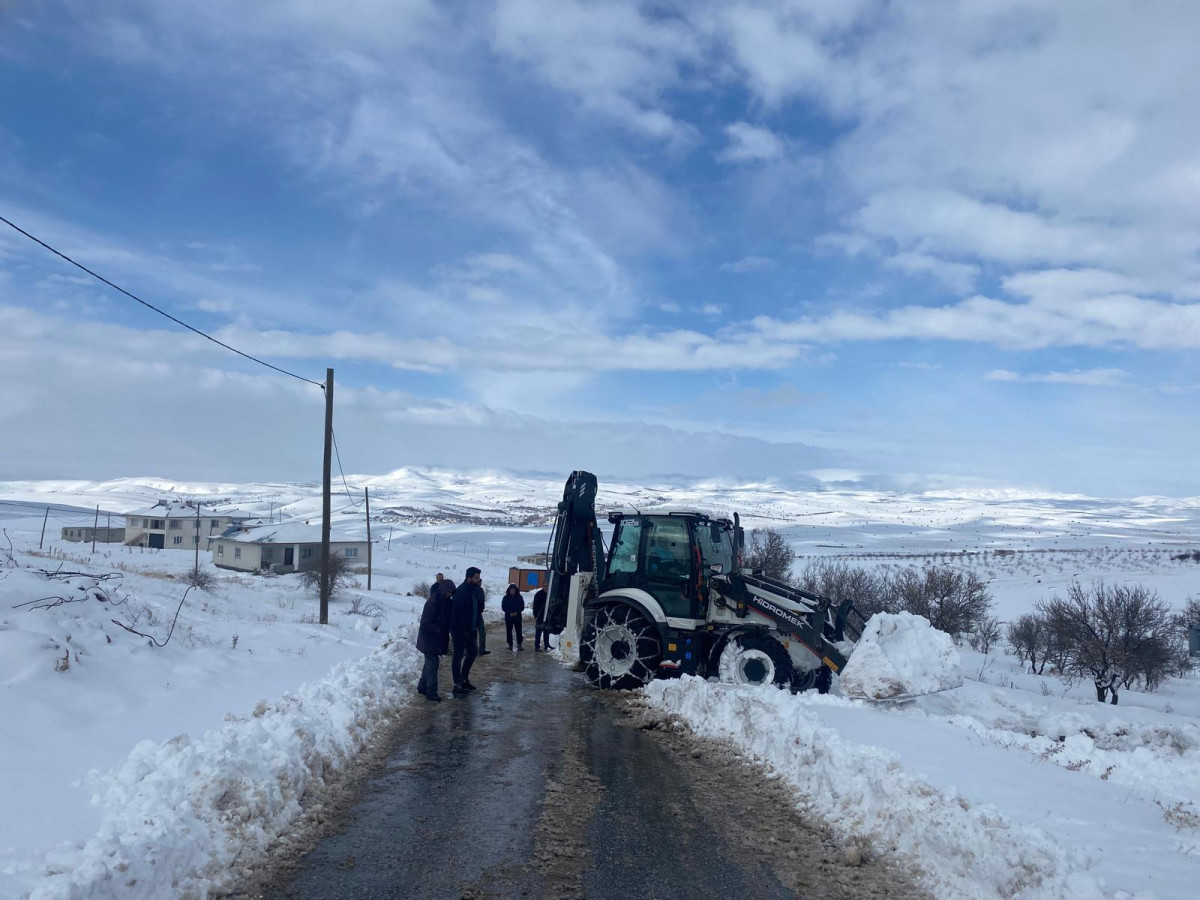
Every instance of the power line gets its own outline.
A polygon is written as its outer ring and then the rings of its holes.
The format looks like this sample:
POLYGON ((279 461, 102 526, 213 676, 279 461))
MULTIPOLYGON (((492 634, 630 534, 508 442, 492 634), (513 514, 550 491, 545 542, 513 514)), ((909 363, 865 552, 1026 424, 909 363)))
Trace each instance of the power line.
POLYGON ((338 445, 336 439, 336 432, 333 432, 333 444, 338 466, 347 496, 356 507, 361 505, 351 494, 340 458, 340 453, 338 449, 338 445))
POLYGON ((238 355, 275 371, 323 389, 324 385, 272 364, 229 345, 199 329, 192 326, 107 279, 17 225, 1 215, 0 221, 57 256, 122 294, 192 332, 238 355))

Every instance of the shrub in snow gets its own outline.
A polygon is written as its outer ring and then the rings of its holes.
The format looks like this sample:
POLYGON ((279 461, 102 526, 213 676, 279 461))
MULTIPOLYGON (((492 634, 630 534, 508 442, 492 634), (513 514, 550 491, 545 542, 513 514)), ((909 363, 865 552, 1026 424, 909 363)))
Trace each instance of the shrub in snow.
MULTIPOLYGON (((354 573, 348 559, 335 554, 329 558, 330 595, 334 596, 344 588, 353 586, 355 582, 354 573)), ((319 591, 321 578, 321 567, 318 563, 317 568, 305 570, 300 573, 301 585, 310 590, 319 591)))
POLYGON ((201 590, 207 592, 211 591, 216 585, 217 581, 216 577, 210 572, 198 567, 192 567, 182 578, 183 583, 201 590))

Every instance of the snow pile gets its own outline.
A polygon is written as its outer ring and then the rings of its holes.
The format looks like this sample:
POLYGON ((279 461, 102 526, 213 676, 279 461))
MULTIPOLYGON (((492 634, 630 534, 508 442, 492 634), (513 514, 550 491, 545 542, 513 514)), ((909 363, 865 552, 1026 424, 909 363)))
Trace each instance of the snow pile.
POLYGON ((136 745, 123 765, 108 774, 91 773, 88 781, 102 813, 101 827, 81 849, 70 847, 47 856, 45 877, 31 892, 30 900, 90 897, 155 898, 180 895, 202 899, 231 880, 230 866, 257 857, 300 815, 300 801, 332 771, 347 763, 399 707, 407 703, 419 666, 414 625, 398 627, 377 650, 365 657, 337 665, 328 676, 270 703, 263 700, 248 718, 234 718, 196 741, 184 734, 162 743, 143 741, 136 745))
POLYGON ((926 694, 958 687, 963 684, 960 657, 949 635, 932 627, 926 618, 906 612, 894 614, 880 613, 871 617, 849 661, 840 676, 840 691, 851 697, 879 700, 926 694))
POLYGON ((906 771, 896 753, 848 741, 804 707, 854 706, 847 701, 829 697, 794 697, 785 692, 712 684, 688 675, 678 680, 652 682, 644 691, 651 706, 679 716, 699 735, 729 740, 764 763, 797 789, 801 806, 828 823, 844 838, 862 841, 870 853, 900 852, 917 858, 925 885, 938 897, 1084 900, 1103 896, 1098 883, 1047 834, 1038 828, 1016 824, 990 804, 973 805, 955 790, 938 788, 906 771))

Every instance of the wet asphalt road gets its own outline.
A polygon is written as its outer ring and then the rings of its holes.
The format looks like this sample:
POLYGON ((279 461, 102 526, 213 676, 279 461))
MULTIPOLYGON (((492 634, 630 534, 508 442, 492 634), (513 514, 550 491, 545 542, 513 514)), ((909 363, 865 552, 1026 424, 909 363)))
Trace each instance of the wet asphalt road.
MULTIPOLYGON (((265 898, 431 898, 558 897, 619 898, 794 897, 769 865, 770 855, 731 846, 726 825, 740 815, 755 820, 758 810, 731 808, 728 796, 717 814, 710 795, 722 782, 702 783, 673 755, 650 733, 624 723, 610 695, 603 699, 577 674, 525 644, 525 651, 514 655, 492 638, 493 654, 478 660, 471 680, 480 688, 475 694, 434 704, 418 697, 380 772, 363 783, 358 799, 336 832, 322 839, 300 864, 262 892, 265 898)), ((448 666, 443 666, 442 684, 449 682, 448 666)))

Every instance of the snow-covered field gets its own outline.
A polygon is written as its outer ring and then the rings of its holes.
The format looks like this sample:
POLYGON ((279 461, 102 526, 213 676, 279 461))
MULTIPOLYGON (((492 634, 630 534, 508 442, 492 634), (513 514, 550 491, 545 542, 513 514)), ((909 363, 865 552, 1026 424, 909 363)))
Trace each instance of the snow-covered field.
MULTIPOLYGON (((92 524, 95 505, 117 514, 165 499, 195 500, 297 519, 318 515, 320 498, 314 485, 190 484, 153 479, 0 484, 0 523, 13 545, 0 535, 0 763, 7 773, 0 802, 0 897, 170 896, 186 887, 214 887, 290 823, 302 797, 364 744, 412 694, 416 661, 410 630, 422 600, 405 594, 440 570, 458 581, 467 565, 480 565, 495 603, 518 557, 543 550, 563 479, 403 470, 350 483, 371 488, 374 547, 373 591, 352 588, 332 605, 329 627, 315 624, 317 601, 292 575, 261 577, 215 569, 216 587, 190 593, 165 647, 115 625, 113 619, 164 641, 183 596, 192 553, 61 542, 60 528, 92 524), (44 552, 36 551, 46 505, 52 505, 44 552), (36 569, 121 577, 45 577, 36 569)), ((870 853, 908 852, 941 896, 1193 897, 1200 877, 1200 678, 1170 681, 1155 693, 1122 692, 1120 707, 1097 705, 1085 686, 1024 674, 1011 656, 961 651, 966 686, 903 706, 881 708, 840 698, 737 689, 691 680, 657 682, 647 700, 704 733, 730 739, 794 784, 799 800, 870 853)), ((684 484, 604 485, 600 504, 648 506, 665 503, 741 513, 748 527, 777 526, 804 556, 835 555, 858 565, 970 565, 988 580, 1001 619, 1012 619, 1075 578, 1148 584, 1175 606, 1200 593, 1200 564, 1170 558, 1200 545, 1200 500, 1157 498, 1130 500, 969 494, 905 495, 852 492, 796 493, 770 485, 684 484)), ((365 536, 363 512, 343 493, 334 527, 365 536)))

